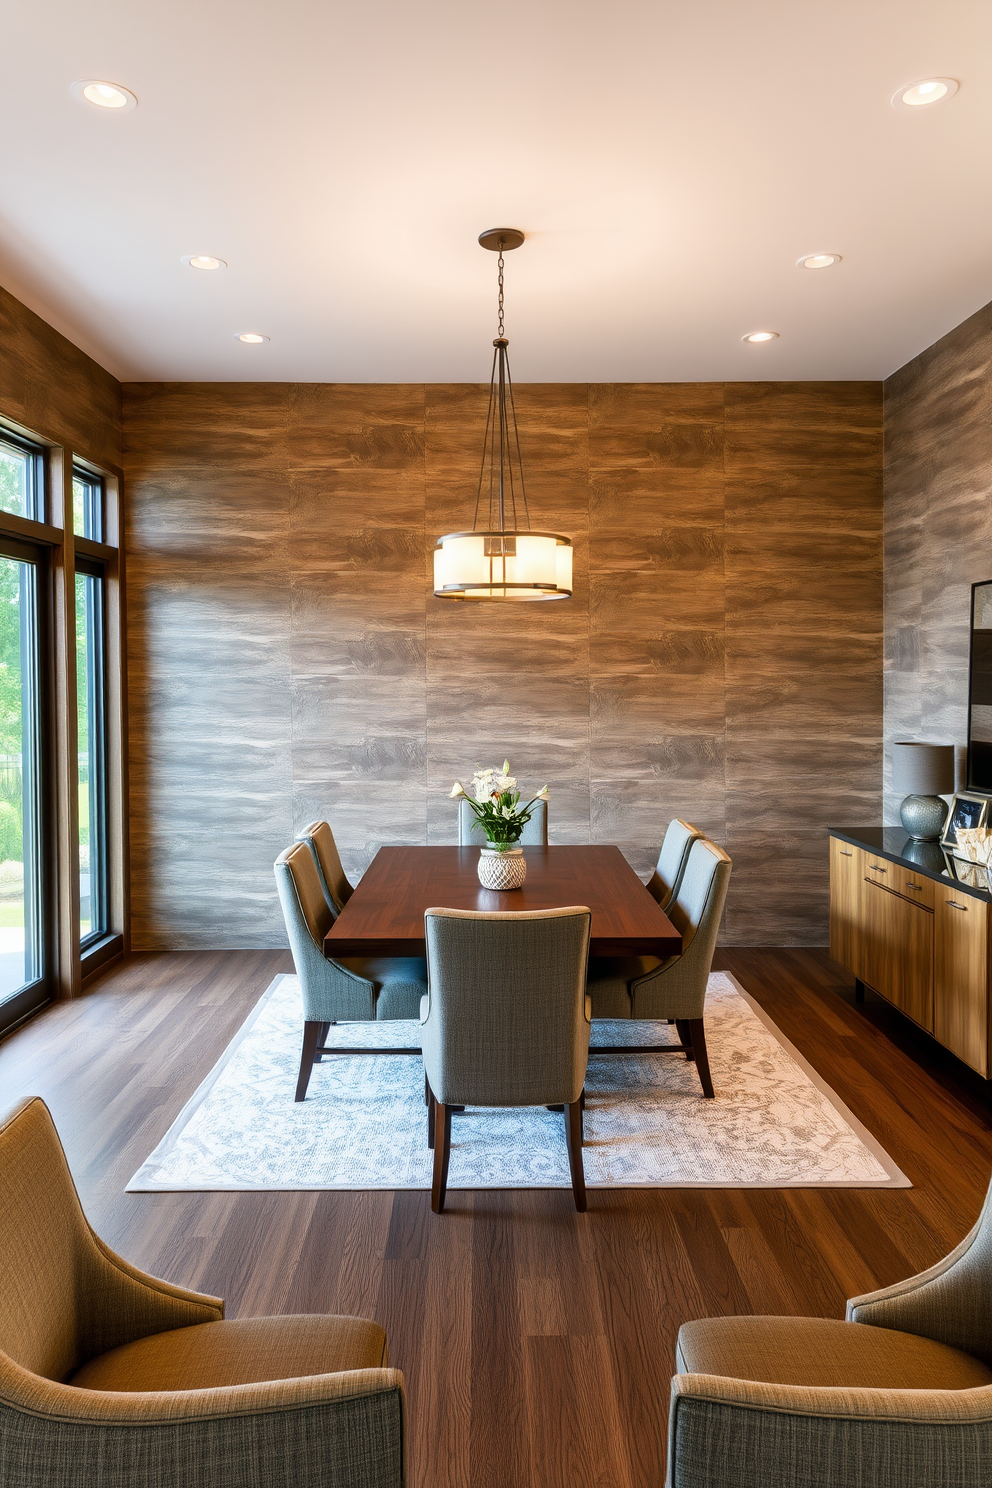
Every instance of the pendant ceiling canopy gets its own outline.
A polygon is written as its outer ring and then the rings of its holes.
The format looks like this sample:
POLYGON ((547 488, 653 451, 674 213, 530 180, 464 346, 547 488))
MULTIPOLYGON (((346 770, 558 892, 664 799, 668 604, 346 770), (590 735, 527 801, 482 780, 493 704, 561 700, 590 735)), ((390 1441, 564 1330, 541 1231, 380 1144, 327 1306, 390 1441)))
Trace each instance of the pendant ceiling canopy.
POLYGON ((434 596, 459 600, 528 601, 568 599, 572 592, 572 545, 565 535, 532 530, 522 463, 504 325, 504 252, 519 247, 525 236, 517 229, 499 228, 480 234, 480 245, 498 253, 499 317, 492 365, 489 402, 472 530, 447 534, 437 540, 434 558, 434 596))

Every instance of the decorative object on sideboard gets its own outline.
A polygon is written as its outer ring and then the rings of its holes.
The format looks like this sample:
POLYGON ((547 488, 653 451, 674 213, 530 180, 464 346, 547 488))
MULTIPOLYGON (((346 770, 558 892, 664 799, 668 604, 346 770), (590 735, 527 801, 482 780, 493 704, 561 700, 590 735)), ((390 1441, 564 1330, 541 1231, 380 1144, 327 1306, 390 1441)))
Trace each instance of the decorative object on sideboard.
POLYGON ((915 742, 895 742, 892 747, 892 783, 894 790, 906 793, 900 809, 902 825, 912 838, 922 841, 937 841, 941 836, 948 814, 947 803, 940 797, 954 790, 954 745, 934 744, 915 742))
POLYGON ((496 228, 480 234, 481 246, 498 253, 498 329, 491 371, 489 404, 472 530, 446 534, 437 540, 434 556, 434 597, 467 601, 534 601, 568 599, 572 592, 572 546, 567 536, 532 530, 526 491, 504 326, 504 253, 522 245, 525 235, 518 229, 496 228))
POLYGON ((989 798, 966 792, 959 792, 953 797, 949 816, 941 838, 942 845, 955 855, 970 856, 960 851, 968 837, 959 842, 959 833, 971 834, 985 827, 988 820, 989 798))
POLYGON ((488 847, 480 850, 478 877, 484 887, 497 891, 507 891, 520 888, 526 877, 526 860, 518 843, 524 827, 531 818, 531 808, 539 801, 547 801, 549 792, 546 784, 522 807, 516 777, 511 776, 509 760, 505 759, 501 770, 491 767, 476 769, 471 780, 471 795, 457 780, 450 793, 451 798, 464 797, 486 836, 488 847))

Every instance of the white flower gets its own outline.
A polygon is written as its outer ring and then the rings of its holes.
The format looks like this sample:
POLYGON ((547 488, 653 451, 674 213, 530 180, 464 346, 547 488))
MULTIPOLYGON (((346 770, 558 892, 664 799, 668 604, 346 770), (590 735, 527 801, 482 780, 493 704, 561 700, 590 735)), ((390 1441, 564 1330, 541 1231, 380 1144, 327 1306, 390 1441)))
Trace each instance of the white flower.
POLYGON ((547 784, 545 784, 533 799, 538 800, 542 800, 547 801, 549 798, 549 788, 547 784))
POLYGON ((508 759, 505 759, 503 764, 502 771, 504 776, 508 775, 510 767, 508 759))
POLYGON ((461 783, 456 781, 450 793, 449 797, 451 799, 466 795, 466 793, 461 783))

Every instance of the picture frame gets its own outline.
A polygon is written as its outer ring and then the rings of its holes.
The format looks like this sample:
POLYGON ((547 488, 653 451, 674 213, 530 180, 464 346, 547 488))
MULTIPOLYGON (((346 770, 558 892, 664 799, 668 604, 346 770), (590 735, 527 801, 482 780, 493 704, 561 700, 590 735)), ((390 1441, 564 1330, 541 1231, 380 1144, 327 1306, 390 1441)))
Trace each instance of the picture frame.
POLYGON ((977 828, 987 826, 988 820, 989 798, 970 792, 958 792, 952 798, 950 810, 941 839, 941 845, 953 853, 957 842, 957 828, 977 828))

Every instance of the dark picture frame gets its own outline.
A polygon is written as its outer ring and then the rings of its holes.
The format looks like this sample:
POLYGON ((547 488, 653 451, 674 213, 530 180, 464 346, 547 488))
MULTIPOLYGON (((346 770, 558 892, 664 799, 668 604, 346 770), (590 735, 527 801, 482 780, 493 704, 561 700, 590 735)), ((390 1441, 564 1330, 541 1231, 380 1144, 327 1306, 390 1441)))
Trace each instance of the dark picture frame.
POLYGON ((987 825, 989 801, 988 797, 968 792, 958 792, 952 799, 950 810, 941 839, 941 845, 953 853, 954 849, 957 845, 957 828, 973 829, 987 825))
POLYGON ((992 739, 974 737, 975 708, 992 709, 992 628, 976 627, 975 622, 979 591, 985 590, 992 605, 992 579, 972 584, 969 617, 969 676, 968 681, 966 786, 969 791, 992 792, 992 739))

